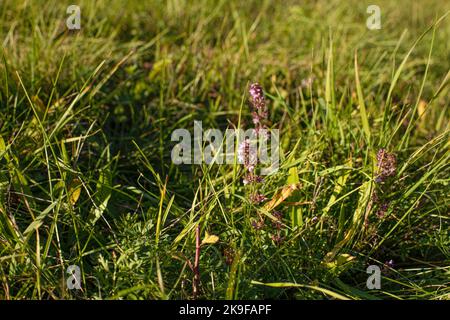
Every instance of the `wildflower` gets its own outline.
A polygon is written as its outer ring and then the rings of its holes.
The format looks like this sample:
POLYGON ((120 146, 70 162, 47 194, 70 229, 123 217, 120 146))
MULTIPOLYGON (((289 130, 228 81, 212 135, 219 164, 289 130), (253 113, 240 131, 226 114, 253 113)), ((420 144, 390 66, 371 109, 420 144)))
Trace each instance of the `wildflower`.
POLYGON ((263 127, 255 129, 256 133, 257 133, 258 137, 260 140, 261 141, 267 142, 269 138, 269 133, 265 126, 263 126, 263 127))
POLYGON ((395 265, 394 266, 394 262, 391 258, 390 260, 385 262, 382 268, 384 274, 388 275, 392 273, 392 269, 393 269, 395 265))
POLYGON ((384 217, 384 216, 387 212, 389 208, 389 204, 388 202, 384 202, 379 205, 379 209, 377 210, 376 215, 380 218, 384 217))
MULTIPOLYGON (((268 116, 267 108, 262 87, 258 83, 254 83, 249 86, 249 91, 252 107, 252 118, 257 136, 261 135, 264 140, 268 140, 268 134, 264 121, 267 120, 268 116)), ((243 163, 245 167, 250 174, 243 180, 244 184, 247 184, 255 182, 262 182, 261 177, 252 176, 258 161, 258 152, 256 143, 251 143, 250 139, 246 138, 238 147, 238 158, 240 163, 243 163)))
POLYGON ((396 157, 394 153, 389 153, 384 149, 380 149, 377 153, 377 157, 378 175, 375 181, 378 183, 382 182, 388 177, 394 176, 396 173, 397 165, 397 161, 396 157))
POLYGON ((279 211, 274 211, 272 214, 273 216, 279 220, 283 219, 282 218, 282 213, 279 211))
MULTIPOLYGON (((263 178, 257 175, 255 169, 258 163, 258 149, 256 144, 247 137, 243 142, 239 144, 238 151, 238 159, 240 163, 243 163, 247 172, 243 180, 244 185, 259 183, 263 182, 263 178)), ((265 139, 267 139, 267 132, 264 121, 267 120, 268 114, 266 104, 262 87, 258 83, 254 83, 249 86, 249 91, 252 107, 252 116, 255 127, 256 135, 264 135, 265 139)), ((249 200, 254 204, 259 204, 265 201, 267 197, 255 190, 249 197, 249 200)), ((260 219, 259 221, 253 221, 252 226, 259 231, 264 225, 264 220, 260 219)))
POLYGON ((274 221, 272 221, 273 227, 279 230, 280 230, 282 226, 282 213, 280 211, 276 211, 271 214, 277 219, 274 221))
POLYGON ((315 77, 313 76, 306 78, 301 81, 301 87, 306 88, 310 87, 314 81, 315 79, 315 77))
POLYGON ((258 204, 263 202, 267 199, 264 195, 257 193, 255 193, 250 196, 250 201, 253 203, 258 204))
POLYGON ((257 113, 258 112, 252 112, 252 120, 254 124, 258 126, 260 123, 260 119, 257 113))
POLYGON ((246 185, 252 183, 260 183, 264 181, 264 180, 261 176, 252 174, 248 174, 244 177, 243 181, 244 185, 246 185))
POLYGON ((385 263, 386 266, 390 268, 393 268, 394 266, 394 262, 392 259, 386 262, 385 263))
POLYGON ((257 83, 252 83, 249 88, 249 93, 251 98, 251 102, 253 107, 252 116, 253 122, 256 126, 257 131, 258 130, 263 127, 262 122, 268 118, 268 113, 266 103, 264 96, 262 87, 257 83))
POLYGON ((249 90, 250 95, 252 100, 252 103, 256 110, 265 110, 266 106, 265 100, 262 87, 258 83, 254 83, 250 85, 249 90))
POLYGON ((265 224, 263 219, 259 219, 261 220, 253 220, 251 223, 252 227, 256 230, 261 230, 264 226, 265 224))
POLYGON ((235 254, 233 249, 231 248, 225 248, 223 252, 223 254, 225 258, 225 262, 227 265, 231 265, 233 263, 234 257, 235 254))
POLYGON ((255 147, 250 145, 250 140, 247 138, 239 145, 238 150, 238 158, 239 162, 244 164, 245 168, 250 172, 253 172, 257 163, 257 151, 255 147))
POLYGON ((276 235, 272 235, 271 238, 276 245, 279 245, 283 243, 285 239, 285 237, 282 237, 278 234, 274 234, 276 235))

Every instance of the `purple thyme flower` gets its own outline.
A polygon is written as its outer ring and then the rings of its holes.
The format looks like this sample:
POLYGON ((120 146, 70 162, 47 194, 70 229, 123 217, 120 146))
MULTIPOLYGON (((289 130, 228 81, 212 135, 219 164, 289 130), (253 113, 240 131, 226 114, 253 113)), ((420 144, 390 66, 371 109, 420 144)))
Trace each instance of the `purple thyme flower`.
POLYGON ((263 219, 259 219, 261 220, 253 220, 251 223, 252 227, 256 230, 261 230, 264 226, 265 224, 263 219))
POLYGON ((387 273, 385 274, 390 274, 392 270, 393 268, 394 270, 395 264, 394 262, 391 258, 390 260, 385 262, 383 266, 383 272, 387 273))
POLYGON ((227 265, 231 265, 234 259, 235 253, 233 249, 231 248, 225 248, 223 254, 225 258, 225 262, 227 265))
POLYGON ((252 104, 254 108, 252 112, 253 123, 256 125, 258 130, 261 125, 261 121, 268 119, 268 113, 263 91, 262 86, 257 83, 252 83, 249 88, 249 92, 251 99, 252 104))
POLYGON ((267 199, 264 195, 257 193, 250 195, 250 201, 253 203, 258 204, 263 202, 267 199))
POLYGON ((253 106, 258 110, 261 109, 265 109, 265 100, 263 90, 260 84, 258 83, 254 83, 250 85, 249 90, 250 95, 252 99, 253 106))
POLYGON ((272 221, 273 227, 279 230, 282 226, 282 218, 283 216, 281 212, 279 211, 275 211, 271 214, 277 219, 274 221, 272 221))
POLYGON ((278 234, 275 234, 271 236, 271 238, 276 245, 280 245, 284 242, 285 238, 286 237, 282 237, 278 234))
POLYGON ((313 76, 306 78, 301 81, 301 87, 306 88, 310 87, 314 81, 315 79, 315 77, 313 76))
POLYGON ((389 268, 393 268, 394 266, 394 262, 392 259, 390 260, 385 263, 389 268))
POLYGON ((377 153, 377 157, 378 175, 375 180, 377 183, 382 182, 388 177, 394 176, 396 173, 397 165, 397 161, 396 157, 394 153, 389 153, 384 149, 380 149, 377 153))
POLYGON ((382 202, 379 206, 379 208, 376 213, 379 219, 380 218, 384 217, 384 216, 387 212, 389 208, 389 203, 387 202, 383 203, 382 202))
POLYGON ((252 183, 260 183, 264 181, 264 180, 261 176, 255 175, 250 173, 245 176, 243 180, 244 185, 246 185, 252 183))
POLYGON ((239 145, 238 150, 238 158, 239 162, 244 164, 245 168, 250 172, 253 172, 257 163, 257 151, 255 147, 250 145, 250 140, 247 138, 239 145))

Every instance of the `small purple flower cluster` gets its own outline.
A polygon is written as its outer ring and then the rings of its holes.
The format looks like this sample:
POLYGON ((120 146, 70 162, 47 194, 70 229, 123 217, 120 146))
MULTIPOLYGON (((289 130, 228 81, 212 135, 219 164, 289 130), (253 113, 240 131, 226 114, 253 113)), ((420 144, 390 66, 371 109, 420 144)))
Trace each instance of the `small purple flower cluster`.
POLYGON ((277 219, 272 221, 273 228, 275 229, 275 233, 271 237, 272 241, 277 245, 281 245, 284 241, 285 237, 281 235, 282 233, 282 229, 284 228, 283 221, 282 223, 283 216, 282 212, 278 211, 275 211, 271 214, 277 219))
POLYGON ((379 204, 379 207, 376 213, 377 217, 379 218, 383 218, 386 214, 389 208, 389 204, 388 202, 384 202, 384 203, 379 204))
POLYGON ((385 265, 390 268, 394 268, 395 265, 393 260, 392 259, 390 260, 385 262, 385 265))
MULTIPOLYGON (((241 163, 243 163, 246 170, 247 171, 242 182, 246 185, 263 183, 263 178, 256 173, 255 170, 258 163, 258 154, 256 146, 251 144, 250 139, 246 138, 239 146, 238 151, 238 158, 241 163)), ((267 106, 262 87, 257 83, 252 83, 249 88, 249 92, 250 96, 253 122, 255 126, 255 130, 258 135, 266 132, 266 125, 265 123, 268 118, 267 106)), ((266 200, 265 196, 255 191, 250 197, 250 201, 256 204, 260 204, 266 200)))
MULTIPOLYGON (((257 150, 255 150, 254 146, 251 145, 250 141, 247 137, 239 146, 238 151, 238 158, 240 162, 244 164, 244 166, 249 173, 249 174, 253 175, 255 168, 257 164, 257 150)), ((247 180, 250 181, 252 180, 247 180)))
POLYGON ((252 108, 252 118, 256 128, 255 128, 258 133, 262 129, 266 128, 264 123, 268 117, 268 112, 266 102, 264 96, 262 86, 257 83, 252 83, 249 88, 249 93, 251 98, 252 108))
POLYGON ((280 245, 284 242, 285 238, 286 237, 283 237, 278 233, 273 235, 272 234, 271 238, 276 245, 280 245))
MULTIPOLYGON (((387 152, 386 149, 382 148, 377 152, 376 158, 377 160, 377 175, 375 181, 381 189, 385 189, 389 186, 383 183, 389 178, 396 175, 397 165, 397 159, 395 154, 387 152)), ((385 217, 390 207, 390 202, 383 196, 379 197, 379 194, 377 190, 374 190, 371 200, 373 204, 377 206, 376 216, 380 219, 385 217)))
POLYGON ((373 204, 377 206, 376 216, 380 219, 384 218, 389 209, 390 205, 389 201, 388 201, 384 199, 380 199, 380 198, 376 189, 375 191, 374 189, 371 200, 373 204))
POLYGON ((250 201, 253 203, 258 204, 263 202, 267 199, 264 195, 257 193, 255 193, 250 196, 250 201))
POLYGON ((279 211, 275 211, 271 214, 277 219, 273 221, 272 220, 273 227, 278 230, 280 230, 282 227, 282 217, 283 217, 281 212, 279 211))
POLYGON ((384 182, 387 178, 396 175, 397 163, 396 155, 393 153, 388 153, 385 149, 381 148, 377 153, 376 159, 377 157, 378 174, 375 180, 378 183, 384 182))
POLYGON ((393 259, 389 259, 391 260, 386 261, 383 266, 382 268, 382 272, 387 275, 393 274, 395 267, 395 263, 393 259))
POLYGON ((225 263, 230 266, 233 262, 234 261, 235 253, 233 249, 231 248, 225 248, 223 252, 223 255, 225 259, 225 263))
MULTIPOLYGON (((250 201, 255 204, 260 204, 268 199, 265 196, 257 191, 256 185, 264 181, 262 177, 257 174, 255 169, 258 163, 256 155, 257 151, 252 149, 249 139, 247 139, 241 143, 238 150, 238 157, 241 163, 243 163, 246 170, 247 171, 243 180, 244 185, 253 185, 253 191, 249 197, 250 201)), ((249 88, 251 107, 252 120, 255 127, 256 134, 264 139, 267 135, 268 110, 262 87, 257 83, 252 83, 249 88)), ((280 211, 274 211, 272 214, 275 219, 272 221, 272 225, 274 232, 269 236, 276 245, 280 245, 286 239, 282 235, 284 225, 282 221, 283 216, 280 211)), ((264 216, 258 213, 258 218, 253 220, 251 223, 252 227, 256 230, 261 230, 266 227, 264 216)))
POLYGON ((264 219, 261 216, 260 219, 256 220, 253 220, 251 223, 252 227, 256 230, 262 230, 265 225, 264 219))

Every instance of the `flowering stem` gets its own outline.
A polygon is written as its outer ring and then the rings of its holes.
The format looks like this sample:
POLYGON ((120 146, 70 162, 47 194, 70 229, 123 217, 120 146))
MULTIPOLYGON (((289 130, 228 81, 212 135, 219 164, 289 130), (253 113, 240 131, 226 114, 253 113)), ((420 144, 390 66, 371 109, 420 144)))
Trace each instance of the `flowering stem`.
POLYGON ((200 225, 197 225, 195 232, 196 243, 195 254, 194 266, 193 271, 194 271, 193 288, 193 296, 195 300, 198 296, 200 277, 199 261, 200 255, 200 250, 201 246, 200 239, 200 225))

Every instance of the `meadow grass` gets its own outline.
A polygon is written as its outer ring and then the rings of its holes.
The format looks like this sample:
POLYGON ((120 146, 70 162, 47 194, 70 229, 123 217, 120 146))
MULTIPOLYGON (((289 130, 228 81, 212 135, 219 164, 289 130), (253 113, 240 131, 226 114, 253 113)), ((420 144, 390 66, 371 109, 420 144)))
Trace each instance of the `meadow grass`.
POLYGON ((65 25, 67 2, 2 0, 0 4, 0 40, 2 44, 0 78, 0 299, 350 299, 450 299, 449 179, 449 148, 450 6, 448 1, 376 1, 381 9, 381 30, 366 29, 368 1, 140 1, 76 1, 81 9, 81 31, 68 31, 65 25), (177 128, 193 129, 194 120, 202 120, 204 128, 252 127, 248 86, 258 81, 264 90, 269 111, 269 128, 280 130, 281 156, 279 172, 266 178, 258 189, 268 200, 259 206, 249 201, 251 189, 243 184, 244 168, 240 165, 173 165, 171 134, 177 128), (396 157, 394 173, 380 180, 379 149, 396 157), (366 286, 368 265, 379 265, 382 270, 381 290, 369 290, 366 286), (82 290, 67 290, 68 266, 77 265, 81 270, 82 290), (254 221, 263 216, 264 225, 255 229, 254 221), (196 231, 203 244, 196 250, 196 231), (282 217, 279 222, 273 215, 276 209, 282 217))

